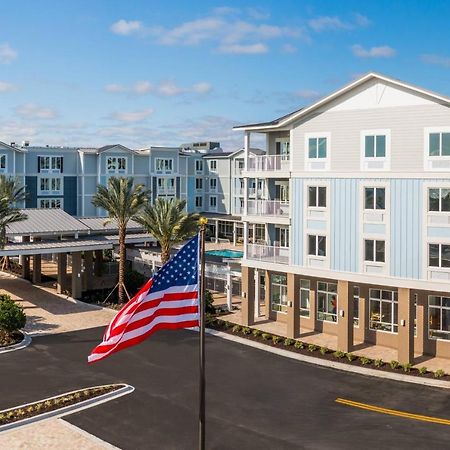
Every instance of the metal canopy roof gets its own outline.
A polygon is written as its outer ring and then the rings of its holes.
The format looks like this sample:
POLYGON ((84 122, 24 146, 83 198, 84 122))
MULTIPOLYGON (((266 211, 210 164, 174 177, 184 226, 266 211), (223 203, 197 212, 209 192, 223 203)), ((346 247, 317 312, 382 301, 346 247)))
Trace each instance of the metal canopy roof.
MULTIPOLYGON (((105 225, 106 217, 82 217, 78 219, 82 224, 87 226, 91 231, 96 233, 101 232, 106 232, 117 231, 118 227, 115 219, 105 225)), ((143 231, 143 227, 135 221, 130 220, 127 225, 127 232, 138 232, 143 231)))

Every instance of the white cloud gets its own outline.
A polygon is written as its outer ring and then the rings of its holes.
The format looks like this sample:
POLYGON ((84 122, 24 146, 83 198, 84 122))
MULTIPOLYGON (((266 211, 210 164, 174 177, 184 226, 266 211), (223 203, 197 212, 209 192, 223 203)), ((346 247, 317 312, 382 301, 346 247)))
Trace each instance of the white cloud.
POLYGON ((52 119, 57 117, 57 113, 53 108, 43 107, 31 102, 22 105, 16 106, 15 110, 18 116, 29 119, 52 119))
POLYGON ((396 51, 394 48, 387 46, 382 46, 367 48, 367 49, 358 44, 351 46, 352 51, 354 55, 360 58, 390 58, 396 56, 396 51))
POLYGON ((150 92, 153 90, 153 86, 150 82, 146 81, 138 81, 132 86, 132 91, 137 94, 145 94, 150 92))
POLYGON ((0 63, 3 64, 9 64, 14 61, 17 57, 17 51, 12 48, 8 43, 2 43, 4 44, 0 44, 0 63))
POLYGON ((293 45, 288 43, 282 46, 282 52, 284 53, 291 54, 297 52, 297 48, 293 45))
POLYGON ((311 100, 320 97, 320 93, 318 91, 314 90, 307 89, 303 89, 303 90, 296 91, 294 94, 294 96, 298 98, 311 100))
POLYGON ((450 68, 450 57, 434 54, 425 54, 421 55, 421 61, 424 63, 428 64, 439 65, 443 67, 450 68))
POLYGON ((111 115, 112 119, 122 122, 132 123, 144 121, 148 117, 153 114, 154 110, 150 108, 139 111, 129 112, 116 112, 111 115))
POLYGON ((235 54, 263 54, 268 52, 268 48, 267 45, 260 43, 255 44, 243 45, 239 44, 223 45, 218 49, 220 53, 235 54))
POLYGON ((183 87, 178 85, 172 80, 162 80, 159 84, 155 85, 145 80, 138 81, 129 86, 121 84, 109 84, 104 87, 105 91, 111 93, 125 93, 137 95, 145 95, 151 93, 164 97, 172 97, 190 93, 199 94, 203 95, 209 93, 212 89, 212 84, 205 82, 200 82, 188 87, 183 87))
POLYGON ((17 86, 13 84, 8 82, 0 81, 0 93, 8 92, 12 92, 17 90, 18 88, 17 86))
POLYGON ((141 22, 136 20, 127 21, 127 20, 122 19, 118 21, 111 25, 110 30, 114 33, 120 35, 126 36, 127 35, 136 34, 142 31, 143 27, 141 22))
POLYGON ((267 9, 255 7, 251 7, 246 9, 247 12, 250 17, 256 20, 268 20, 270 17, 270 13, 267 9))
POLYGON ((104 87, 105 91, 112 93, 117 93, 126 92, 127 90, 128 89, 124 86, 119 84, 109 84, 104 87))
POLYGON ((309 20, 308 23, 309 27, 316 32, 320 32, 328 30, 349 30, 354 29, 358 27, 366 27, 370 24, 370 20, 365 16, 356 12, 353 16, 353 20, 349 21, 345 21, 337 16, 322 16, 309 20))
POLYGON ((354 16, 356 25, 360 26, 361 27, 365 27, 369 26, 371 22, 370 21, 367 17, 361 14, 357 13, 354 16))
POLYGON ((185 89, 177 85, 172 81, 168 80, 164 81, 162 81, 157 88, 156 92, 160 95, 163 96, 170 96, 168 97, 180 95, 185 92, 185 89))

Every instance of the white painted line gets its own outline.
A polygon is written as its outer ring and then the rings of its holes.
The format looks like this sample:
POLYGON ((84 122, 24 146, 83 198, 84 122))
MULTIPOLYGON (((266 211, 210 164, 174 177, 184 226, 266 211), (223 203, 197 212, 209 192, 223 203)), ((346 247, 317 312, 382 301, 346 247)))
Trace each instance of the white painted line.
POLYGON ((61 418, 58 418, 57 421, 73 431, 74 432, 79 434, 92 441, 93 442, 102 446, 106 449, 113 450, 120 450, 119 448, 107 442, 88 432, 72 424, 61 418))
MULTIPOLYGON (((134 387, 127 384, 123 384, 123 387, 111 392, 71 405, 52 411, 11 423, 0 426, 0 432, 7 432, 17 428, 30 425, 40 421, 52 418, 58 418, 84 410, 128 394, 134 391, 134 387)), ((30 405, 34 404, 38 402, 42 402, 77 392, 81 390, 95 388, 104 386, 94 386, 90 387, 79 389, 44 399, 32 402, 0 411, 0 414, 12 409, 25 408, 30 405)), ((103 385, 107 387, 111 385, 103 385)))
MULTIPOLYGON (((287 350, 282 349, 226 333, 208 328, 205 333, 227 340, 239 343, 251 347, 268 352, 299 361, 320 366, 358 374, 397 381, 405 382, 439 388, 450 389, 450 382, 446 381, 426 378, 422 378, 409 375, 398 374, 394 373, 346 364, 327 360, 305 355, 287 350)), ((194 329, 190 329, 194 331, 199 331, 194 329)))
POLYGON ((0 349, 0 354, 6 353, 22 349, 27 347, 31 344, 32 338, 31 340, 31 335, 22 330, 21 329, 21 333, 24 335, 24 339, 20 342, 16 344, 7 347, 1 348, 0 349))

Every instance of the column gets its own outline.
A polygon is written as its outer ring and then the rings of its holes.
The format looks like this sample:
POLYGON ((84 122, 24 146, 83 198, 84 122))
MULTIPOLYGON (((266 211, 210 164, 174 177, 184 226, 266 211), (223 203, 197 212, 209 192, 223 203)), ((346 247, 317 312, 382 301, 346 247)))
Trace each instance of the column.
POLYGON ((99 277, 102 276, 103 255, 103 251, 101 250, 95 250, 95 254, 94 271, 95 276, 99 277))
MULTIPOLYGON (((19 257, 19 261, 22 267, 22 278, 29 280, 30 280, 31 273, 30 268, 30 256, 28 255, 21 255, 23 256, 19 257)), ((22 242, 30 242, 30 236, 22 236, 22 242)))
POLYGON ((42 276, 41 278, 42 262, 42 258, 40 254, 37 254, 33 255, 33 263, 32 280, 33 284, 37 284, 41 282, 42 276))
POLYGON ((339 280, 338 283, 337 316, 338 326, 338 335, 337 350, 345 352, 351 352, 353 345, 353 297, 349 293, 350 286, 347 280, 339 280))
POLYGON ((218 243, 219 229, 219 222, 217 219, 215 222, 216 227, 215 225, 215 235, 216 243, 218 243))
POLYGON ((427 297, 425 293, 418 291, 416 291, 413 295, 417 296, 416 311, 415 310, 416 322, 416 336, 414 344, 414 348, 415 352, 425 353, 426 349, 428 327, 427 312, 427 297))
POLYGON ((271 304, 270 306, 271 300, 271 273, 270 271, 266 271, 265 276, 265 318, 268 319, 270 318, 270 314, 271 304))
POLYGON ((75 252, 71 254, 72 258, 72 298, 77 299, 81 298, 82 294, 82 290, 81 267, 81 252, 75 252))
POLYGON ((242 303, 241 307, 242 319, 242 325, 246 326, 251 325, 254 321, 254 304, 255 300, 254 293, 255 292, 254 285, 254 270, 255 269, 243 266, 242 269, 242 303))
POLYGON ((250 133, 249 131, 245 131, 244 138, 244 170, 247 171, 248 169, 248 161, 250 145, 251 145, 250 140, 250 133))
POLYGON ((237 234, 236 227, 236 222, 233 222, 233 246, 236 246, 237 242, 236 235, 237 234))
POLYGON ((248 254, 249 234, 249 224, 248 222, 244 222, 243 225, 244 225, 243 234, 243 251, 244 253, 243 258, 246 259, 248 258, 248 254))
POLYGON ((398 291, 398 361, 403 364, 413 363, 414 359, 414 302, 410 293, 410 289, 406 288, 399 288, 398 291))
POLYGON ((62 294, 66 289, 67 266, 67 254, 65 253, 60 253, 58 254, 57 255, 57 292, 58 294, 62 294))
POLYGON ((300 281, 300 277, 288 272, 287 277, 287 297, 288 301, 287 314, 287 334, 286 334, 288 338, 294 338, 298 337, 300 328, 300 307, 299 303, 300 281))
POLYGON ((93 266, 94 256, 93 251, 85 251, 84 254, 84 261, 83 284, 83 290, 88 290, 92 288, 93 286, 93 266))
POLYGON ((232 277, 231 272, 228 272, 227 274, 226 283, 227 303, 227 307, 230 312, 232 311, 232 277))
POLYGON ((260 308, 260 283, 259 276, 260 278, 260 273, 258 269, 254 269, 255 289, 255 308, 254 315, 255 319, 259 318, 261 313, 260 308))

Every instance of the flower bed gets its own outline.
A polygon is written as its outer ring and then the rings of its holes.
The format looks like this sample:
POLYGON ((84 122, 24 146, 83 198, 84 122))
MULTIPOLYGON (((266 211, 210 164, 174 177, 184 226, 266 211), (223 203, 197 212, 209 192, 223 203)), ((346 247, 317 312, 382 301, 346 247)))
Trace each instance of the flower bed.
POLYGON ((4 330, 0 329, 0 348, 8 347, 19 343, 24 339, 24 335, 19 331, 11 332, 7 332, 4 330))
POLYGON ((122 384, 113 384, 104 386, 94 387, 83 389, 66 394, 61 395, 56 397, 32 403, 22 406, 1 411, 0 412, 0 427, 6 425, 25 419, 27 419, 47 413, 88 400, 117 390, 126 386, 122 384))
POLYGON ((362 366, 373 369, 419 377, 434 378, 450 381, 450 375, 439 369, 433 372, 426 369, 427 367, 413 368, 411 364, 401 364, 397 361, 384 361, 380 359, 373 359, 339 351, 304 342, 300 340, 287 338, 269 333, 253 328, 239 325, 214 317, 208 317, 207 322, 207 327, 220 331, 238 336, 267 345, 302 354, 352 365, 362 366))

